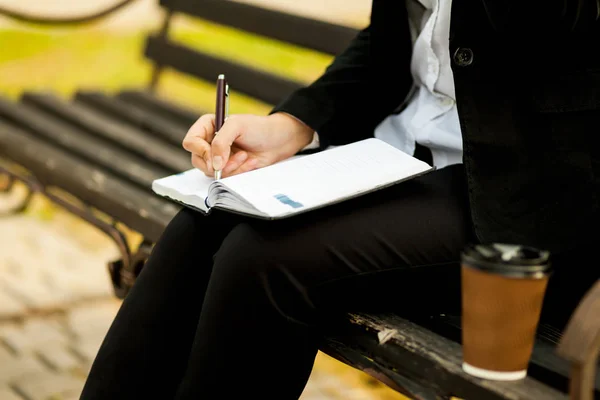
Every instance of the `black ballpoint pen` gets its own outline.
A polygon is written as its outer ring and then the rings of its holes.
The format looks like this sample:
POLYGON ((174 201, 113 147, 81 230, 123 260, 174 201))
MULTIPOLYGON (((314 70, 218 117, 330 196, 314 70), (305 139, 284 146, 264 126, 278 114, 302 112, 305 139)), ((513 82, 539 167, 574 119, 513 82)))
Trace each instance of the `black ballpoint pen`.
MULTIPOLYGON (((229 86, 225 77, 226 76, 222 74, 218 76, 217 83, 216 99, 215 120, 215 135, 219 132, 225 122, 228 113, 229 91, 229 86)), ((221 170, 215 170, 214 176, 215 180, 221 179, 221 170)))

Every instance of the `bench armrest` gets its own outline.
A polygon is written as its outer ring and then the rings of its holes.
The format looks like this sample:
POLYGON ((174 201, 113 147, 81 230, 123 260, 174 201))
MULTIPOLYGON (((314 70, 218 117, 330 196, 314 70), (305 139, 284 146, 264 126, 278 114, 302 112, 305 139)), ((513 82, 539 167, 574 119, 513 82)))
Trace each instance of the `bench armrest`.
POLYGON ((575 400, 593 400, 594 386, 598 356, 600 351, 600 281, 599 279, 583 298, 571 318, 557 349, 558 354, 570 362, 572 366, 570 384, 570 399, 575 400))

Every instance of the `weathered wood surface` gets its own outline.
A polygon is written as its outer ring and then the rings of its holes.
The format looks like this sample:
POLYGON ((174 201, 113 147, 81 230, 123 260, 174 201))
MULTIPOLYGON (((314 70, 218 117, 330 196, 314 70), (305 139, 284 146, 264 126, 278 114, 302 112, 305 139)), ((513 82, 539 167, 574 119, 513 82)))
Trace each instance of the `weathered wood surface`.
POLYGON ((150 188, 152 180, 162 176, 168 175, 171 171, 156 165, 144 158, 126 151, 110 142, 104 141, 92 135, 81 129, 68 124, 59 117, 40 112, 28 105, 14 103, 4 99, 0 98, 0 117, 12 122, 16 126, 20 127, 49 142, 63 149, 70 154, 79 157, 92 164, 102 168, 144 188, 150 188))
POLYGON ((468 399, 567 399, 566 394, 547 385, 531 377, 515 382, 496 382, 472 377, 462 370, 462 351, 460 345, 418 325, 392 314, 373 315, 367 314, 351 314, 349 322, 339 321, 331 325, 327 333, 328 337, 323 350, 332 355, 363 370, 371 369, 382 373, 398 387, 416 398, 428 399, 445 398, 452 396, 468 399), (381 345, 378 335, 387 333, 389 339, 381 345), (406 380, 412 382, 407 385, 406 380))
POLYGON ((77 127, 90 134, 112 143, 131 153, 147 159, 173 172, 179 172, 190 168, 189 153, 179 146, 166 145, 164 141, 154 138, 146 132, 126 125, 116 120, 107 118, 90 108, 81 104, 67 102, 52 94, 27 93, 22 96, 22 103, 35 107, 42 111, 53 115, 72 125, 77 127))
POLYGON ((153 114, 155 114, 179 124, 189 127, 202 115, 207 112, 200 110, 192 110, 180 104, 168 101, 148 91, 142 90, 123 90, 116 95, 118 99, 137 106, 153 114))
POLYGON ((225 59, 194 50, 188 47, 159 36, 152 36, 147 39, 145 53, 146 57, 163 66, 167 66, 212 83, 219 74, 225 74, 229 83, 236 91, 270 104, 276 104, 280 102, 295 90, 301 88, 303 84, 295 81, 225 59))
POLYGON ((74 99, 75 103, 81 103, 105 116, 131 125, 165 141, 173 146, 180 147, 183 139, 190 126, 156 114, 140 105, 124 101, 116 97, 110 96, 104 93, 88 91, 78 91, 74 99))
POLYGON ((156 196, 89 163, 58 147, 41 140, 32 133, 0 119, 0 156, 24 166, 44 184, 62 189, 144 235, 147 239, 153 241, 157 240, 164 229, 180 208, 172 203, 156 196))

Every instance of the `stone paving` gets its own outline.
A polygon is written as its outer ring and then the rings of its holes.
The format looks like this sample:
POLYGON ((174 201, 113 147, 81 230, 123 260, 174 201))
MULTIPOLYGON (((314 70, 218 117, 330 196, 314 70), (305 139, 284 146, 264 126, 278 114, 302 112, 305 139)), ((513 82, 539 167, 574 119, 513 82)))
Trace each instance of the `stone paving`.
MULTIPOLYGON (((78 399, 87 373, 99 346, 120 304, 114 297, 105 267, 107 261, 116 257, 116 251, 109 240, 81 221, 37 199, 27 213, 14 216, 0 216, 0 400, 65 400, 78 399)), ((362 375, 325 356, 320 354, 309 383, 301 400, 354 400, 397 399, 401 398, 362 375)), ((0 215, 10 202, 5 195, 0 195, 0 215)))

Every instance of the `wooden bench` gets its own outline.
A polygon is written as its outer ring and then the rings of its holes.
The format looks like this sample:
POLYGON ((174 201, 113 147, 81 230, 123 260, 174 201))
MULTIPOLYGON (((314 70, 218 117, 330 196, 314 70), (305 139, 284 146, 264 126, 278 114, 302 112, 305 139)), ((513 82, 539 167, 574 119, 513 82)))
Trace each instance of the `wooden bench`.
MULTIPOLYGON (((152 179, 190 168, 189 157, 180 144, 184 134, 200 113, 160 98, 154 91, 163 70, 168 67, 213 83, 218 74, 225 72, 234 90, 269 104, 275 104, 295 89, 303 86, 299 82, 191 49, 168 39, 168 33, 172 15, 181 13, 334 56, 342 50, 356 33, 355 29, 225 0, 160 0, 167 13, 162 28, 147 39, 144 55, 155 64, 153 76, 148 89, 124 90, 113 96, 98 92, 80 91, 68 102, 51 93, 24 93, 17 103, 0 97, 0 173, 26 183, 32 192, 42 193, 58 204, 93 224, 112 238, 120 250, 121 258, 108 266, 117 297, 125 297, 163 229, 179 209, 177 205, 154 195, 150 189, 152 179), (141 234, 144 239, 140 247, 132 248, 116 221, 141 234), (94 210, 100 211, 109 218, 100 217, 94 210), (63 196, 60 192, 67 193, 78 200, 63 196)), ((323 351, 344 362, 366 372, 413 399, 438 399, 453 396, 468 399, 566 399, 570 381, 574 398, 587 399, 600 396, 600 374, 595 370, 600 339, 600 287, 597 285, 581 305, 565 336, 550 326, 540 326, 528 378, 518 382, 504 383, 481 380, 465 374, 461 368, 460 321, 458 317, 435 315, 410 320, 395 314, 353 314, 332 318, 323 351)))

